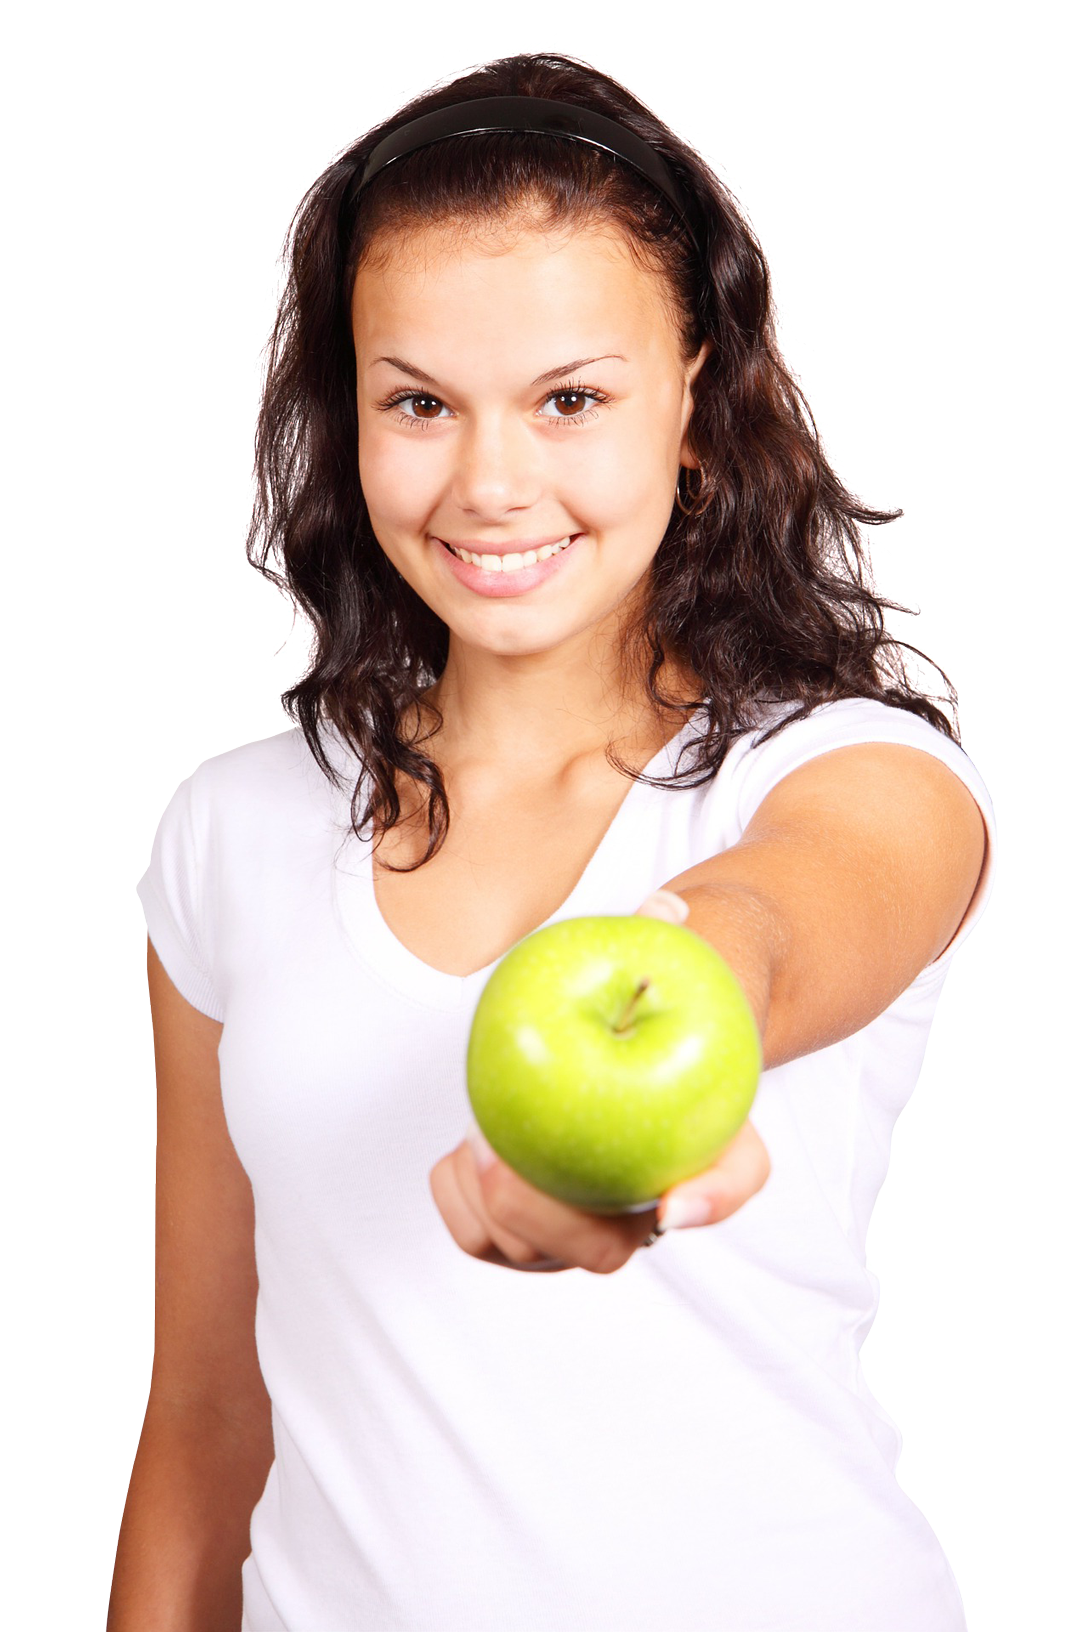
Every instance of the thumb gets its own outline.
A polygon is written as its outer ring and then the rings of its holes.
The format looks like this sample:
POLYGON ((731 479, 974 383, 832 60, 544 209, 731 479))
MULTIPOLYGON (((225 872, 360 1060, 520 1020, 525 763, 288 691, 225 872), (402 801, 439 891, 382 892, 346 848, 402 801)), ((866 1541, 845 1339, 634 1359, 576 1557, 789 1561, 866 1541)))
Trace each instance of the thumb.
POLYGON ((635 914, 652 917, 678 924, 683 923, 689 915, 690 909, 689 904, 679 895, 672 891, 662 888, 654 891, 646 898, 635 914))
POLYGON ((767 1148, 751 1121, 746 1119, 712 1167, 688 1183, 676 1186, 664 1196, 658 1214, 658 1229, 667 1229, 721 1222, 732 1215, 761 1189, 770 1175, 771 1165, 767 1148))

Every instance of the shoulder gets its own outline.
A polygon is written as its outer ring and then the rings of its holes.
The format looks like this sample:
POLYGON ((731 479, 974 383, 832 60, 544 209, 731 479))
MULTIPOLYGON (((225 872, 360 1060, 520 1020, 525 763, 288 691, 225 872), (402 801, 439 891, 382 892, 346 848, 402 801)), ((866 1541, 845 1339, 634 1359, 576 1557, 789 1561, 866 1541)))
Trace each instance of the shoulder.
POLYGON ((324 781, 301 728, 294 728, 240 745, 202 760, 187 777, 194 805, 219 805, 286 796, 316 780, 324 781))
POLYGON ((248 782, 287 775, 297 770, 302 756, 309 753, 303 732, 297 727, 264 738, 239 745, 209 757, 199 763, 191 774, 193 779, 206 787, 244 785, 248 782))
POLYGON ((301 728, 295 728, 239 745, 201 760, 176 786, 162 813, 159 832, 184 831, 200 851, 233 833, 256 835, 290 823, 290 813, 297 809, 302 817, 328 807, 328 784, 309 747, 301 728))
POLYGON ((726 757, 742 823, 750 818, 773 786, 797 769, 823 755, 853 745, 889 744, 916 749, 942 762, 965 785, 982 812, 988 828, 993 828, 993 805, 982 775, 963 748, 926 719, 905 709, 871 699, 852 698, 826 703, 797 719, 792 705, 769 706, 760 727, 744 735, 726 757))

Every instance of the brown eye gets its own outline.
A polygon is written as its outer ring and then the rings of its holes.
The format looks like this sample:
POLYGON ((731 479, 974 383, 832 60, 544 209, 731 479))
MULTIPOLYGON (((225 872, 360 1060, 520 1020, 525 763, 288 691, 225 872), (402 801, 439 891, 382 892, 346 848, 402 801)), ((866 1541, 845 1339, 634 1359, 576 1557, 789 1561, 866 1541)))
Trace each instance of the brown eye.
POLYGON ((408 399, 417 417, 426 418, 435 418, 443 405, 432 396, 426 395, 418 395, 408 399))
POLYGON ((578 425, 595 416, 592 410, 599 405, 606 403, 610 400, 605 394, 593 388, 577 386, 571 383, 551 392, 542 408, 542 418, 554 423, 560 421, 578 425))

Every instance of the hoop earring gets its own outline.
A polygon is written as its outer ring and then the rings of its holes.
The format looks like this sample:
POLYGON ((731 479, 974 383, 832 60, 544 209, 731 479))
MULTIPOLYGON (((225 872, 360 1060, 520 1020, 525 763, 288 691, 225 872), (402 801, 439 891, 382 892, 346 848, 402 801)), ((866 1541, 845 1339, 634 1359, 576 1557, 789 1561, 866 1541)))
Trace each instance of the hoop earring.
POLYGON ((690 493, 687 467, 681 466, 678 475, 676 489, 676 506, 685 517, 697 517, 706 511, 713 496, 713 485, 707 481, 702 466, 696 467, 700 477, 699 485, 694 494, 690 493), (681 493, 681 480, 686 491, 681 493))

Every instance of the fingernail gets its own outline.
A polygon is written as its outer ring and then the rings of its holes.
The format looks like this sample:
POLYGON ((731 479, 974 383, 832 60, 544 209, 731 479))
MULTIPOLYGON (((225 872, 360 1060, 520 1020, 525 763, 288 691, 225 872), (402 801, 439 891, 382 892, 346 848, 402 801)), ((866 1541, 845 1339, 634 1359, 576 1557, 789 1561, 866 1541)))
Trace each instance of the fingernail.
POLYGON ((680 1194, 672 1197, 667 1201, 659 1220, 659 1228, 665 1230, 705 1224, 709 1221, 712 1209, 711 1201, 708 1197, 691 1194, 680 1194))
POLYGON ((467 1131, 466 1138, 473 1152, 478 1170, 481 1174, 487 1171, 497 1160, 496 1155, 478 1128, 473 1124, 467 1131))
POLYGON ((648 899, 666 910, 675 923, 683 923, 690 914, 690 905, 680 896, 674 892, 662 889, 654 892, 648 899))

